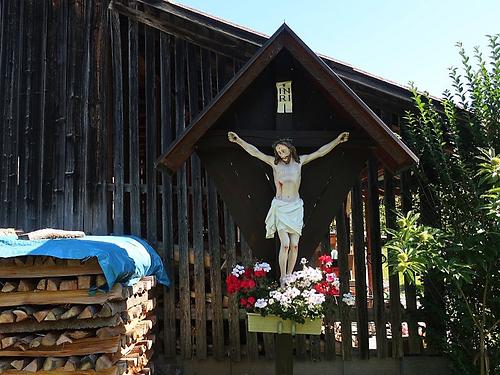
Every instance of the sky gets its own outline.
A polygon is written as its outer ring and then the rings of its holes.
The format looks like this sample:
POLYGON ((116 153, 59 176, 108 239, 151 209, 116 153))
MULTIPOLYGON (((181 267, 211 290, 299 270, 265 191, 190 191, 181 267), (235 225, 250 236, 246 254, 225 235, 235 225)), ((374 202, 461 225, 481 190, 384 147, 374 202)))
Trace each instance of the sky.
POLYGON ((405 86, 411 81, 422 91, 426 91, 439 98, 444 90, 451 87, 448 71, 449 67, 461 65, 456 43, 461 41, 471 57, 474 47, 479 46, 485 56, 489 54, 487 35, 500 34, 500 0, 412 0, 388 0, 382 1, 356 0, 346 1, 334 0, 310 1, 255 0, 249 1, 227 0, 184 0, 176 2, 271 36, 285 21, 313 51, 330 57, 372 74, 405 86))

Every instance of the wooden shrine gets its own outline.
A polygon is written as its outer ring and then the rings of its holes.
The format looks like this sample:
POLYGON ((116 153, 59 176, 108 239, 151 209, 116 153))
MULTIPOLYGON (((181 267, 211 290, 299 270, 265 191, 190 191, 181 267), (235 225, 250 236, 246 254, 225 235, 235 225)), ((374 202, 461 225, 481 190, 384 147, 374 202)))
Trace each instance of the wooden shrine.
POLYGON ((272 143, 281 138, 291 138, 301 155, 313 151, 332 140, 344 131, 350 132, 350 139, 328 155, 303 167, 300 194, 304 201, 304 226, 299 256, 309 258, 322 239, 339 208, 370 156, 374 155, 381 159, 391 171, 396 172, 417 162, 417 158, 369 108, 317 55, 313 53, 287 25, 283 24, 269 40, 226 86, 214 100, 192 122, 158 161, 157 165, 171 172, 176 171, 194 151, 199 155, 204 166, 215 182, 236 223, 244 234, 256 257, 267 259, 274 253, 275 242, 265 239, 264 219, 275 192, 271 169, 228 141, 226 132, 234 131, 269 155, 273 155, 272 143), (277 113, 276 84, 283 81, 292 81, 293 112, 277 113))

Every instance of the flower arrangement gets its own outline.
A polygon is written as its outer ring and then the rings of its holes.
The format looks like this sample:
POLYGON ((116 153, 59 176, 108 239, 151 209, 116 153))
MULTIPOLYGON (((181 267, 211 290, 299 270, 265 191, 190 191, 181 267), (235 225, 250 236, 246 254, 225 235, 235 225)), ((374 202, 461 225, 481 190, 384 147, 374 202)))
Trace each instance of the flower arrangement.
POLYGON ((226 287, 229 295, 237 293, 240 307, 245 309, 249 312, 259 313, 263 316, 272 314, 284 319, 289 319, 298 323, 304 323, 306 319, 315 319, 323 316, 325 303, 328 296, 339 296, 339 289, 338 268, 333 266, 333 261, 330 256, 324 255, 319 258, 319 267, 315 268, 308 266, 306 258, 301 259, 302 269, 286 276, 281 281, 281 286, 267 277, 271 268, 267 263, 256 263, 251 266, 236 265, 226 279, 226 287))

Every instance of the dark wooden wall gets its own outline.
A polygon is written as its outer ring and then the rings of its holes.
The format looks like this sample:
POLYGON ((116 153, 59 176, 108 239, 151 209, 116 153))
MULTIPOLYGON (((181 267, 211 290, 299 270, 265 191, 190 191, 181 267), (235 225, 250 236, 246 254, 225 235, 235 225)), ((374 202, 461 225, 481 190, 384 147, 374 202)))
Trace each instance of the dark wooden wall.
MULTIPOLYGON (((108 1, 88 0, 4 0, 0 9, 0 227, 16 227, 27 231, 47 226, 82 230, 94 234, 133 234, 146 238, 163 257, 173 280, 172 288, 163 290, 163 309, 160 328, 164 355, 203 359, 210 355, 220 360, 228 356, 235 360, 274 357, 274 336, 247 333, 235 300, 226 297, 222 282, 228 268, 238 259, 251 259, 251 252, 197 156, 193 156, 172 179, 154 169, 155 160, 241 67, 246 59, 231 57, 226 48, 223 52, 188 42, 186 38, 162 31, 108 9, 108 1)), ((372 159, 352 189, 352 213, 341 210, 335 214, 344 292, 349 291, 348 254, 353 251, 357 275, 364 275, 368 266, 369 279, 358 277, 351 290, 358 295, 356 307, 351 309, 344 305, 327 316, 328 324, 324 338, 298 336, 295 343, 297 358, 351 358, 352 352, 366 359, 369 355, 402 357, 403 353, 418 354, 422 348, 418 335, 415 290, 406 284, 407 309, 400 308, 399 280, 392 277, 389 281, 390 298, 384 297, 380 202, 385 201, 387 226, 395 225, 391 207, 401 204, 406 211, 412 206, 406 175, 396 179, 372 159), (397 328, 389 344, 385 324, 399 327, 402 320, 409 323, 410 337, 403 340, 397 328), (336 328, 347 338, 351 335, 351 321, 358 321, 355 350, 350 339, 339 342, 336 328), (371 327, 377 327, 377 351, 369 354, 368 343, 371 327), (403 194, 395 201, 395 190, 403 194)), ((353 86, 385 122, 397 129, 403 107, 390 99, 375 95, 367 87, 353 86)), ((122 13, 148 15, 148 7, 129 0, 121 7, 122 13)))
POLYGON ((105 1, 26 1, 1 1, 0 100, 0 113, 2 125, 0 129, 1 158, 0 199, 1 225, 16 226, 25 230, 48 226, 67 228, 82 228, 93 233, 107 233, 110 216, 107 184, 111 181, 109 166, 111 160, 107 150, 110 145, 111 89, 110 82, 108 9, 105 1))

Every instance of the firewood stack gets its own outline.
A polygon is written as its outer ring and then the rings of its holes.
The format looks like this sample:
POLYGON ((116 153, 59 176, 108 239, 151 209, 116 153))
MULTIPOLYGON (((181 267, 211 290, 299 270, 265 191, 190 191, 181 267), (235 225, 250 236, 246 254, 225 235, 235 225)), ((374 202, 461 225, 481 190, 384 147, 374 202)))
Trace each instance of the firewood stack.
POLYGON ((30 372, 55 374, 73 372, 79 375, 89 374, 116 375, 151 374, 153 365, 149 361, 153 353, 155 316, 155 299, 151 293, 156 281, 153 276, 144 277, 130 288, 116 283, 109 292, 98 291, 89 294, 89 289, 95 290, 107 283, 95 257, 83 262, 79 260, 65 260, 42 256, 29 256, 16 258, 0 258, 0 373, 19 374, 30 372))

